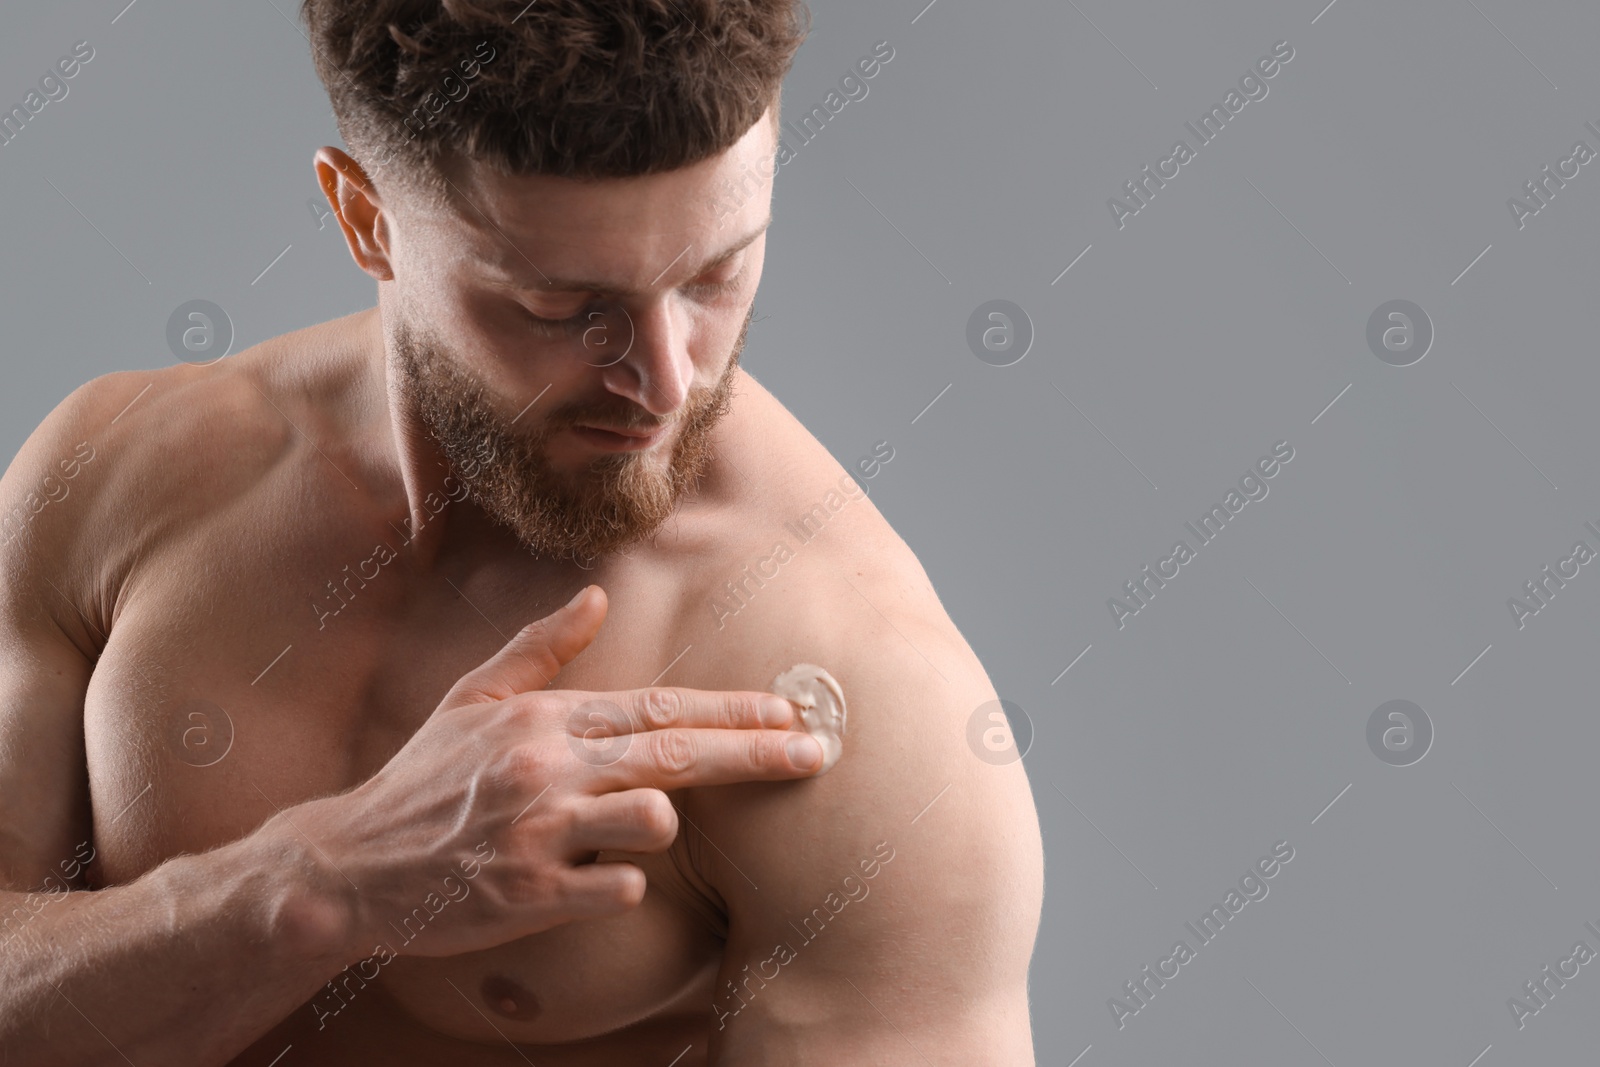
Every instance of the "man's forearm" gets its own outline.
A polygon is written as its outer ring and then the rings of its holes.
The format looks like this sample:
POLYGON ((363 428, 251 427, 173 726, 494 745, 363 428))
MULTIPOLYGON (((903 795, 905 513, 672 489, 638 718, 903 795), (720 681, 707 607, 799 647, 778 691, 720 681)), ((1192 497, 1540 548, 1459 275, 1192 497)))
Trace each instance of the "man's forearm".
POLYGON ((280 815, 246 838, 205 854, 176 857, 128 885, 61 895, 35 912, 20 893, 0 893, 0 907, 17 921, 7 923, 0 948, 0 1061, 34 1065, 110 1063, 224 1064, 311 997, 334 974, 358 955, 339 893, 323 891, 327 868, 280 815))

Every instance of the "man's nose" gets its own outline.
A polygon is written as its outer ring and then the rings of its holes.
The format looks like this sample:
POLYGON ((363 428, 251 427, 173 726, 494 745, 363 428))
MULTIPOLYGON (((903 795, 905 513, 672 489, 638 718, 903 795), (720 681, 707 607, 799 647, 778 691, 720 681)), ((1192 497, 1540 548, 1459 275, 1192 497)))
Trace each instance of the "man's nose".
POLYGON ((670 299, 658 299, 630 310, 618 307, 613 315, 622 321, 613 333, 625 335, 612 339, 625 347, 626 355, 607 357, 613 361, 601 372, 608 391, 626 397, 657 416, 669 416, 685 404, 693 379, 694 366, 688 347, 688 320, 682 313, 674 311, 670 299), (631 326, 631 346, 626 338, 631 326))

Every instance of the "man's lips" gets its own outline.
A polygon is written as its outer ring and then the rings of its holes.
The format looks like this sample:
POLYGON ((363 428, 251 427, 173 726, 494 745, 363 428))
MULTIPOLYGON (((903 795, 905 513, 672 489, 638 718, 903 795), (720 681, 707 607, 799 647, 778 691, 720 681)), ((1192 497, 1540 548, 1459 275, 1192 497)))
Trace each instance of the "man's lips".
POLYGON ((651 430, 627 429, 616 428, 594 424, 581 424, 581 428, 594 429, 627 437, 646 438, 652 438, 659 434, 662 428, 661 426, 651 430))
POLYGON ((665 436, 665 427, 659 427, 653 430, 617 429, 580 424, 571 428, 581 438, 598 447, 613 451, 636 451, 649 448, 665 436))

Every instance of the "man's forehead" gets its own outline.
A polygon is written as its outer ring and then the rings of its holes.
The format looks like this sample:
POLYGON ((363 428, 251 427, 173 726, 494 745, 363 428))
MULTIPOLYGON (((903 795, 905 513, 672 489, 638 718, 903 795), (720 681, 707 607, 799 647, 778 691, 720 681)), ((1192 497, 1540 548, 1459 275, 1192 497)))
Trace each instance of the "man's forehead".
POLYGON ((627 178, 583 180, 547 175, 508 175, 460 160, 450 170, 451 210, 435 219, 450 231, 448 240, 490 277, 529 289, 634 289, 650 285, 665 268, 700 273, 753 242, 771 224, 770 194, 776 143, 767 122, 760 122, 726 153, 677 170, 627 178), (730 181, 739 185, 730 216, 730 181), (583 284, 604 281, 606 286, 583 284))
POLYGON ((488 272, 496 280, 511 287, 556 292, 590 292, 616 296, 633 296, 649 288, 670 272, 674 277, 693 278, 723 264, 759 238, 771 224, 771 215, 743 234, 724 239, 714 228, 710 240, 704 243, 680 230, 650 236, 667 240, 634 240, 614 257, 594 257, 592 245, 565 248, 560 255, 545 255, 542 261, 503 247, 488 272), (606 267, 576 265, 594 263, 599 259, 606 267), (587 249, 591 255, 574 254, 587 249))
POLYGON ((626 188, 632 181, 591 190, 588 197, 541 196, 535 191, 483 203, 467 200, 451 220, 452 240, 487 279, 509 287, 553 291, 589 291, 628 296, 653 286, 668 271, 675 277, 694 277, 730 258, 759 238, 773 221, 767 201, 752 202, 728 224, 713 211, 712 192, 703 193, 709 203, 661 204, 642 190, 626 188))

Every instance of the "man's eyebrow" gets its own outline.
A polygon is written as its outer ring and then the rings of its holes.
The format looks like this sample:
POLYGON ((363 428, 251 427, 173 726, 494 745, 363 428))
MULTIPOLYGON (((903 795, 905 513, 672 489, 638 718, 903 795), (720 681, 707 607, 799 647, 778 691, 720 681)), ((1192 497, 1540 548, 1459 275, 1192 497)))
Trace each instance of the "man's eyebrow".
MULTIPOLYGON (((639 290, 614 288, 609 282, 590 280, 552 277, 545 283, 534 286, 517 286, 529 292, 592 292, 603 296, 628 297, 639 295, 639 290)), ((743 250, 769 229, 774 217, 770 215, 755 229, 722 252, 697 266, 689 277, 695 277, 721 265, 743 250)))

